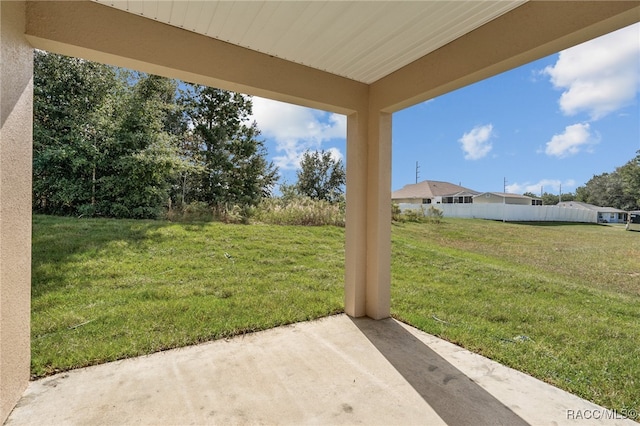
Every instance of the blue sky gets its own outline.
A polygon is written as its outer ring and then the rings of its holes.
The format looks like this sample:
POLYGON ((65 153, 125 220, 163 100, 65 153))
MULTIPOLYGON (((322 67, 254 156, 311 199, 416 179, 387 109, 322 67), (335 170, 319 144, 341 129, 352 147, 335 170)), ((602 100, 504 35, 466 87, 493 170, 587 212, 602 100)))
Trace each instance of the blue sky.
MULTIPOLYGON (((505 178, 507 192, 520 193, 527 191, 557 193, 573 192, 595 175, 611 171, 632 159, 640 148, 640 23, 475 84, 395 113, 393 119, 392 191, 415 182, 415 165, 419 161, 419 180, 436 180, 452 182, 479 191, 502 191, 505 178)), ((340 115, 254 97, 254 118, 262 132, 270 157, 280 169, 281 179, 294 184, 300 155, 306 150, 330 150, 336 158, 346 158, 346 118, 340 115)))

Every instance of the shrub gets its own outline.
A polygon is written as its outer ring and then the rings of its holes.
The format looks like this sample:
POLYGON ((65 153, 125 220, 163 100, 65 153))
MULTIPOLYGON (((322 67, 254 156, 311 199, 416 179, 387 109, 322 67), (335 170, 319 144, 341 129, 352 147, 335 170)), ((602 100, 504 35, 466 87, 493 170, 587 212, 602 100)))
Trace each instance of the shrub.
POLYGON ((249 223, 249 219, 254 213, 254 209, 249 206, 240 206, 235 204, 233 205, 225 205, 218 208, 216 216, 219 221, 226 223, 247 224, 249 223))
POLYGON ((392 203, 391 209, 392 221, 402 221, 402 216, 401 218, 402 213, 399 204, 395 203, 392 203))
POLYGON ((417 209, 407 209, 402 212, 401 213, 398 204, 392 204, 392 220, 401 222, 424 223, 441 223, 443 216, 443 211, 431 205, 428 210, 425 211, 424 205, 417 209))
POLYGON ((425 221, 425 216, 424 209, 423 208, 419 209, 406 209, 401 215, 401 222, 410 222, 419 223, 425 221))
POLYGON ((428 222, 435 223, 440 223, 443 217, 443 211, 439 209, 434 206, 430 206, 428 210, 427 211, 426 218, 428 222))
POLYGON ((205 202, 197 201, 199 202, 193 202, 178 207, 170 208, 166 213, 166 219, 171 221, 180 222, 210 221, 212 221, 215 216, 212 208, 205 202))
POLYGON ((261 203, 257 208, 255 212, 255 220, 265 223, 280 225, 294 225, 317 226, 329 225, 338 226, 344 226, 345 222, 345 206, 344 202, 336 203, 330 203, 324 200, 314 200, 307 197, 297 196, 299 197, 275 198, 263 199, 261 203))
POLYGON ((199 222, 220 221, 226 223, 248 223, 250 218, 254 213, 254 207, 224 204, 214 207, 205 202, 198 201, 177 207, 170 207, 164 215, 167 220, 178 222, 199 222))

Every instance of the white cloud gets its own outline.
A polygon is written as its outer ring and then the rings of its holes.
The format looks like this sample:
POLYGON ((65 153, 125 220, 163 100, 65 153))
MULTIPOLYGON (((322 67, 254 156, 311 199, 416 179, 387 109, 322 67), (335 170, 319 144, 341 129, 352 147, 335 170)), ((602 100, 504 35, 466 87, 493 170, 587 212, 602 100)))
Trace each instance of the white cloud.
POLYGON ((526 192, 530 192, 539 195, 541 190, 546 193, 550 193, 555 194, 559 193, 561 186, 564 193, 566 192, 571 188, 575 188, 576 184, 575 180, 571 179, 563 181, 556 179, 543 179, 535 183, 526 182, 522 183, 514 183, 506 186, 506 190, 508 193, 521 194, 526 192))
POLYGON ((461 144, 465 154, 464 158, 470 160, 477 160, 486 156, 492 150, 492 145, 489 141, 493 135, 493 127, 491 123, 486 125, 474 127, 471 131, 464 133, 462 137, 458 140, 461 144))
MULTIPOLYGON (((279 155, 274 156, 273 161, 279 168, 287 170, 298 168, 301 156, 307 149, 312 151, 323 149, 322 144, 335 139, 346 139, 346 116, 312 109, 253 96, 253 118, 264 136, 274 140, 276 144, 276 150, 279 155)), ((334 158, 343 158, 342 154, 336 147, 323 148, 331 152, 334 158)))
POLYGON ((330 153, 331 157, 334 161, 337 161, 342 160, 344 164, 344 157, 342 153, 337 148, 333 147, 330 148, 325 151, 328 151, 330 153))
POLYGON ((593 120, 597 120, 621 108, 633 103, 640 88, 640 23, 631 26, 560 52, 557 63, 544 69, 543 73, 549 76, 555 87, 563 90, 559 103, 563 114, 574 115, 580 112, 587 112, 593 120))
POLYGON ((566 127, 563 133, 554 135, 546 144, 545 153, 550 156, 554 156, 560 158, 564 158, 578 153, 583 149, 589 150, 592 145, 598 143, 598 137, 591 134, 589 123, 579 123, 566 127))

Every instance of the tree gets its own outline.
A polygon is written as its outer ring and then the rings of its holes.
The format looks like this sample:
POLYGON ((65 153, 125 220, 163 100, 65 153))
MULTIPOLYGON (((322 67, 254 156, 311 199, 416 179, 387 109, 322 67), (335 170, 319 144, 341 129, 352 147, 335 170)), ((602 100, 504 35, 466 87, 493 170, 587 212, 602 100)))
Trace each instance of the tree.
POLYGON ((33 197, 35 210, 47 213, 74 215, 78 214, 145 218, 156 217, 161 211, 168 198, 169 184, 177 166, 181 162, 176 147, 177 136, 170 131, 176 127, 175 100, 176 82, 164 78, 133 73, 80 59, 36 51, 34 59, 34 174, 33 197))
POLYGON ((240 94, 194 85, 181 92, 175 80, 106 66, 79 59, 37 51, 35 55, 34 102, 34 209, 46 213, 76 215, 97 215, 115 217, 156 218, 172 200, 183 204, 199 200, 222 211, 233 206, 247 207, 257 204, 262 197, 269 196, 278 178, 277 169, 267 161, 264 143, 258 139, 259 133, 256 123, 248 123, 252 107, 251 98, 240 94))
POLYGON ((153 218, 160 215, 169 198, 171 183, 184 161, 179 157, 177 146, 178 135, 170 133, 176 101, 175 96, 177 85, 176 81, 153 75, 138 74, 129 94, 123 99, 122 112, 114 130, 109 149, 110 160, 101 171, 101 176, 98 180, 100 188, 98 200, 98 211, 103 214, 115 217, 153 218))
POLYGON ((200 171, 189 176, 185 173, 181 177, 181 200, 185 202, 203 201, 221 211, 235 205, 243 207, 256 205, 262 197, 269 196, 278 178, 277 168, 266 160, 266 151, 263 141, 258 139, 259 131, 255 122, 248 124, 248 118, 252 112, 251 98, 241 94, 198 85, 191 85, 183 100, 186 116, 192 130, 182 145, 183 155, 200 171))
POLYGON ((336 202, 341 199, 344 192, 344 186, 346 182, 346 176, 343 164, 341 160, 337 160, 332 157, 330 152, 324 150, 320 152, 316 151, 307 151, 303 154, 297 174, 298 181, 295 185, 296 191, 303 196, 307 196, 313 199, 324 200, 331 202, 336 202))
POLYGON ((612 207, 624 210, 635 210, 640 209, 640 151, 638 151, 636 157, 624 165, 617 168, 614 172, 595 175, 582 187, 577 188, 576 193, 577 200, 600 206, 612 207))
POLYGON ((616 207, 619 205, 618 201, 622 196, 622 182, 616 174, 610 173, 603 173, 599 175, 595 175, 589 180, 585 186, 577 189, 577 193, 579 197, 578 201, 580 201, 595 205, 609 207, 616 207))
POLYGON ((619 208, 627 210, 640 210, 640 149, 635 158, 631 160, 626 164, 618 169, 617 170, 621 177, 624 196, 622 206, 619 208))
POLYGON ((113 68, 83 60, 36 50, 34 54, 34 126, 33 167, 33 205, 36 210, 47 213, 62 214, 76 214, 80 206, 92 203, 95 190, 94 186, 96 167, 103 159, 100 153, 105 133, 104 124, 108 122, 101 114, 110 109, 108 105, 122 88, 113 68))

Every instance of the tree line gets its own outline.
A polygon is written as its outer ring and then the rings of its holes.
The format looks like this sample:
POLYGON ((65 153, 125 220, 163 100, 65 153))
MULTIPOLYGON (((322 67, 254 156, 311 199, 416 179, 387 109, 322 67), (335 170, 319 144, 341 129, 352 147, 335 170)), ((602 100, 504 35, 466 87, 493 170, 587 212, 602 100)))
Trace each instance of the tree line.
MULTIPOLYGON (((558 195, 547 193, 542 194, 541 198, 544 205, 555 205, 562 201, 579 201, 603 207, 612 207, 627 211, 640 210, 640 149, 634 158, 622 166, 618 167, 612 172, 595 175, 583 186, 577 188, 575 192, 558 195)), ((522 194, 532 197, 538 196, 530 192, 522 194)))
POLYGON ((219 211, 230 205, 252 206, 271 194, 278 179, 278 170, 266 157, 266 150, 255 122, 247 121, 252 112, 251 97, 240 94, 193 84, 180 85, 175 80, 116 68, 83 60, 36 50, 34 68, 34 115, 33 206, 35 211, 53 214, 143 218, 156 218, 167 208, 201 201, 219 211))
POLYGON ((612 172, 593 176, 583 187, 576 188, 576 200, 585 202, 596 205, 603 206, 612 207, 627 211, 640 210, 640 149, 634 158, 625 164, 617 168, 612 172))
MULTIPOLYGON (((250 96, 114 67, 42 51, 34 51, 33 211, 47 214, 139 218, 156 218, 171 210, 179 211, 191 206, 204 206, 218 217, 231 209, 245 215, 265 198, 271 197, 279 179, 278 169, 267 158, 267 152, 256 123, 251 121, 252 101, 250 96)), ((304 153, 296 184, 281 186, 286 198, 303 197, 335 203, 342 201, 345 181, 344 165, 324 151, 304 153)))

